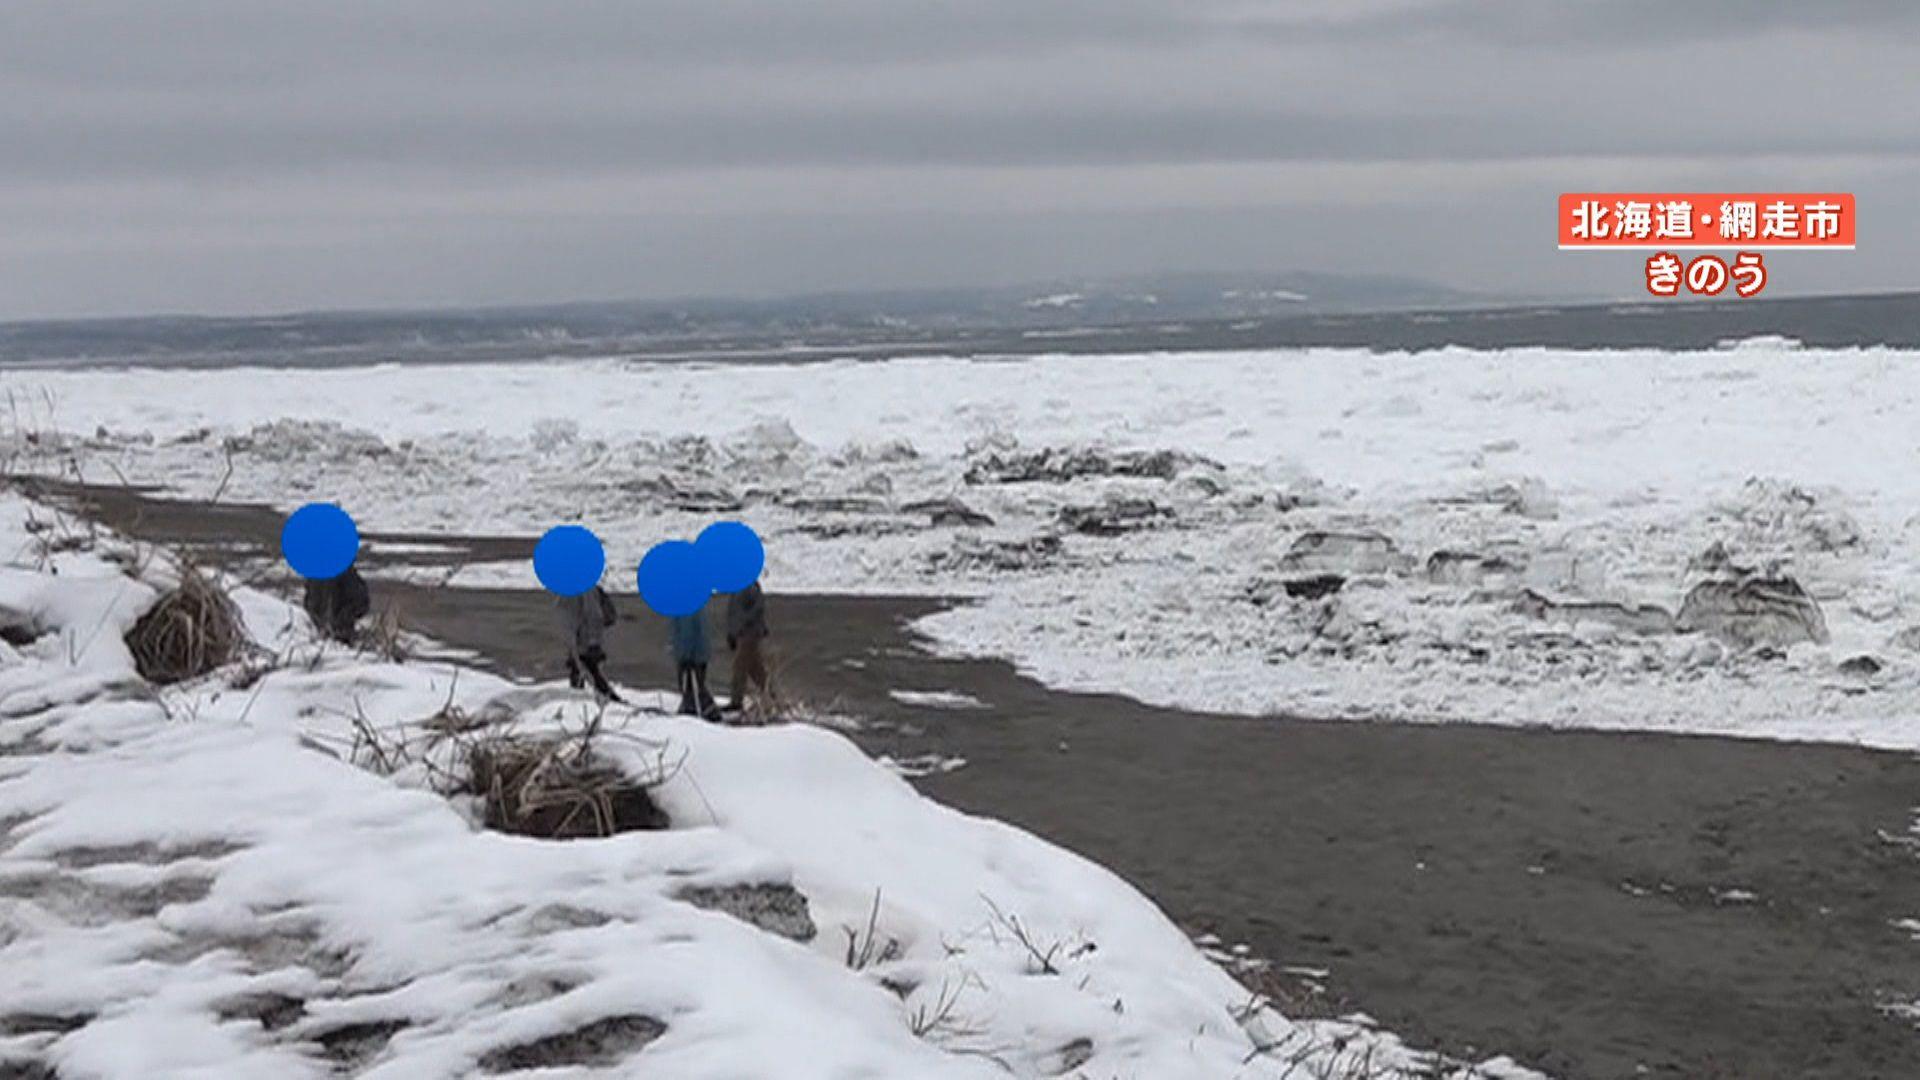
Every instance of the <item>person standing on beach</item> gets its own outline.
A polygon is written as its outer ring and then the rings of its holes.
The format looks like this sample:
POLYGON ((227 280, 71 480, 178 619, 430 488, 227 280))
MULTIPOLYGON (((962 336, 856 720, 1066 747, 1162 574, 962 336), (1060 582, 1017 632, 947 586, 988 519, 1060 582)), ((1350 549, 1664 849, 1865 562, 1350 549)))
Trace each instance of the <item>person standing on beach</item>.
POLYGON ((317 629, 341 644, 352 644, 355 638, 356 624, 370 612, 370 594, 366 580, 350 565, 343 573, 331 578, 305 580, 303 606, 317 629))
POLYGON ((567 639, 568 655, 566 663, 570 683, 575 689, 583 688, 589 680, 598 696, 617 703, 622 700, 604 675, 601 667, 606 658, 604 632, 617 622, 617 614, 610 597, 600 586, 596 585, 582 593, 557 598, 556 605, 563 632, 567 639))
POLYGON ((747 689, 750 683, 765 705, 771 705, 768 673, 762 644, 769 633, 764 593, 757 579, 746 588, 730 595, 726 614, 727 644, 733 652, 731 675, 731 698, 727 711, 741 712, 745 710, 747 689))
POLYGON ((698 716, 711 720, 720 719, 720 710, 708 690, 707 669, 711 656, 703 606, 699 611, 670 618, 670 644, 677 668, 681 693, 680 714, 698 716))

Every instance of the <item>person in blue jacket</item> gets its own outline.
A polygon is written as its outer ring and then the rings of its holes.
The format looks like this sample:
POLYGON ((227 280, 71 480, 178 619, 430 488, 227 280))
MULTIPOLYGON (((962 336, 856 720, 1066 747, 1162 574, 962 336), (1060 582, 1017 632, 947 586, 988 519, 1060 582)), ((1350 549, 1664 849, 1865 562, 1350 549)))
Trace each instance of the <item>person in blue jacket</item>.
POLYGON ((693 614, 674 617, 670 620, 670 646, 677 668, 681 694, 680 713, 716 720, 722 715, 708 688, 707 669, 711 656, 704 607, 693 614))

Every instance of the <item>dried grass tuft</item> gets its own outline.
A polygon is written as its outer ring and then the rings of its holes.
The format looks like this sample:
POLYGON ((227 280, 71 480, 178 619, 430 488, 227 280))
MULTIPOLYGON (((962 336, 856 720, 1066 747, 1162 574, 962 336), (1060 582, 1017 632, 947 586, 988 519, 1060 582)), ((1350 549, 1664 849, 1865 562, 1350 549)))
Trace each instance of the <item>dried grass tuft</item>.
POLYGON ((610 836, 623 831, 666 828, 669 821, 647 792, 659 782, 641 784, 592 752, 586 741, 579 738, 508 735, 476 739, 467 751, 470 791, 481 798, 486 826, 500 831, 554 839, 610 836))
POLYGON ((478 802, 482 825, 493 830, 548 839, 602 838, 626 831, 666 829, 671 823, 649 793, 676 776, 685 758, 670 759, 666 745, 604 728, 605 710, 573 730, 558 724, 532 733, 516 727, 523 718, 494 704, 473 713, 456 703, 452 684, 446 700, 435 713, 418 721, 381 727, 358 706, 347 717, 354 730, 344 758, 385 776, 417 771, 433 790, 447 796, 470 796, 478 802), (637 773, 597 749, 604 739, 642 744, 651 756, 637 773))
POLYGON ((397 604, 389 603, 374 617, 370 625, 361 630, 358 645, 379 658, 395 663, 402 663, 411 658, 407 636, 402 624, 402 616, 397 604))
POLYGON ((162 596, 135 624, 125 639, 141 676, 152 683, 165 685, 203 676, 243 656, 248 642, 240 610, 215 582, 190 564, 183 566, 179 585, 162 596))

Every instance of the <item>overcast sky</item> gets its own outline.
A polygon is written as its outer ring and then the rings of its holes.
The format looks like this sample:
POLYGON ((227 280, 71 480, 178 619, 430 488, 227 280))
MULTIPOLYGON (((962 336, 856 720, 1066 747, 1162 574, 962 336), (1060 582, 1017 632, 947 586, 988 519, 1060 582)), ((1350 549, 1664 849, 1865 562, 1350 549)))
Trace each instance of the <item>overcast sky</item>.
POLYGON ((1561 190, 1852 190, 1860 196, 1860 250, 1771 256, 1773 293, 1920 287, 1920 4, 1910 0, 1157 0, 511 0, 5 0, 0 5, 0 318, 161 311, 246 312, 990 283, 1173 270, 1303 269, 1403 273, 1488 292, 1628 294, 1639 287, 1637 255, 1554 251, 1554 196, 1561 190))

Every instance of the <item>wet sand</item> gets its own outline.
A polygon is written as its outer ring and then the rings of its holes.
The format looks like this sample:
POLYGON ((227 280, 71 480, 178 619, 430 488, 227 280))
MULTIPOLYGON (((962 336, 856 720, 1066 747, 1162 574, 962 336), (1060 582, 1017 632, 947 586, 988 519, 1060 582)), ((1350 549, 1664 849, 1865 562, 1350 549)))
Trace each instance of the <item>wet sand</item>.
MULTIPOLYGON (((1332 990, 1413 1042, 1471 1055, 1503 1053, 1566 1078, 1907 1078, 1920 1076, 1920 1031, 1879 1006, 1920 998, 1920 945, 1892 921, 1920 915, 1920 853, 1884 838, 1905 836, 1920 800, 1920 758, 1841 747, 1707 738, 1233 718, 1152 708, 1114 696, 1052 692, 998 662, 941 660, 916 647, 906 624, 940 606, 939 600, 773 595, 774 648, 789 692, 872 720, 857 737, 872 753, 960 755, 967 766, 916 783, 948 804, 1014 822, 1099 861, 1136 883, 1175 918, 1285 964, 1329 969, 1332 990), (962 691, 988 705, 969 711, 908 706, 888 696, 893 689, 962 691)), ((554 678, 559 667, 549 598, 535 591, 422 588, 375 582, 376 604, 390 599, 410 625, 515 676, 554 678)), ((140 538, 225 553, 271 552, 280 517, 265 508, 157 502, 117 489, 63 489, 71 505, 140 538)), ((671 682, 658 620, 623 596, 609 673, 625 686, 660 687, 671 682)), ((531 538, 475 540, 476 558, 526 558, 531 538)), ((431 538, 370 536, 369 566, 379 567, 382 542, 431 538)))

